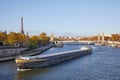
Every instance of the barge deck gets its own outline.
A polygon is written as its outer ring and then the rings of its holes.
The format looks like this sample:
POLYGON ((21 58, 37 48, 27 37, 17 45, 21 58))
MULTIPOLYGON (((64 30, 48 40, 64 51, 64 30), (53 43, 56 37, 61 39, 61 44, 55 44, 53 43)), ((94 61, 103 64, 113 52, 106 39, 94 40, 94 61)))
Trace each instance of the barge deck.
POLYGON ((90 52, 93 50, 89 49, 82 50, 78 49, 80 50, 75 50, 63 52, 55 53, 47 54, 43 54, 38 56, 34 56, 20 57, 15 60, 18 68, 21 69, 28 69, 39 68, 48 66, 61 62, 72 59, 82 56, 92 53, 90 52))

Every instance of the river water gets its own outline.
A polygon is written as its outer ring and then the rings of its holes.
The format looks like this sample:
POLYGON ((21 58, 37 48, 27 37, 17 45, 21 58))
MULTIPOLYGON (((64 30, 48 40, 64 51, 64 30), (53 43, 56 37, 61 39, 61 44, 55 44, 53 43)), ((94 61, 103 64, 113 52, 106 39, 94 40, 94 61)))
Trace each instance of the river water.
MULTIPOLYGON (((52 65, 52 66, 39 69, 30 70, 22 71, 17 71, 17 68, 14 60, 10 61, 0 62, 0 80, 120 80, 120 48, 115 48, 103 46, 94 46, 94 45, 92 46, 93 50, 92 54, 88 55, 78 58, 64 62, 60 63, 61 64, 52 65)), ((43 53, 44 54, 49 54, 54 52, 58 52, 72 50, 78 49, 82 46, 80 45, 66 45, 62 48, 52 48, 49 50, 43 53)))

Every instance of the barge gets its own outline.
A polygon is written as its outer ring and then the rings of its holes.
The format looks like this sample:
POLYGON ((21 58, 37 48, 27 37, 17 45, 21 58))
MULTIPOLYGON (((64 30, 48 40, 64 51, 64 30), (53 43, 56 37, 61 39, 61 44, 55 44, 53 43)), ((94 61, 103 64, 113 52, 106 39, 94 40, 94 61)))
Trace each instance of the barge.
POLYGON ((16 58, 16 64, 19 70, 22 69, 28 69, 39 68, 49 66, 57 63, 61 63, 60 62, 72 59, 82 56, 89 54, 93 51, 92 50, 90 47, 84 47, 80 48, 82 49, 69 51, 56 53, 46 54, 42 54, 37 56, 33 56, 21 57, 16 58))

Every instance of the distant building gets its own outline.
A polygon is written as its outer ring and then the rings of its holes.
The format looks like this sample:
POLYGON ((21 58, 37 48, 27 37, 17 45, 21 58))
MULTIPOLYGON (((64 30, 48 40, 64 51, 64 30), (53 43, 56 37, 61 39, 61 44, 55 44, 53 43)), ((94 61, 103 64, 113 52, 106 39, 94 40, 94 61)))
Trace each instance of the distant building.
POLYGON ((108 44, 108 41, 111 40, 112 37, 111 34, 104 34, 103 32, 99 34, 98 35, 98 41, 96 41, 102 45, 104 45, 108 44))
POLYGON ((54 42, 54 34, 51 34, 50 38, 50 42, 54 42))

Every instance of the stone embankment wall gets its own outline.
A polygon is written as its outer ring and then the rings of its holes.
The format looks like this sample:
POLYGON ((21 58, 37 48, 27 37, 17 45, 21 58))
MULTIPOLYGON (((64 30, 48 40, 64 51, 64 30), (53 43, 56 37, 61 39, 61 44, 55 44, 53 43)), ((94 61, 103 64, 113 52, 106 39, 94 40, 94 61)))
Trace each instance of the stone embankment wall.
POLYGON ((48 45, 41 47, 31 50, 28 50, 27 52, 27 48, 12 48, 14 47, 8 48, 0 48, 0 61, 4 61, 14 59, 18 57, 19 56, 28 56, 40 54, 40 53, 49 49, 54 46, 52 45, 48 45))
POLYGON ((1 48, 0 51, 0 57, 4 57, 17 55, 21 53, 19 52, 26 50, 28 48, 1 48))

